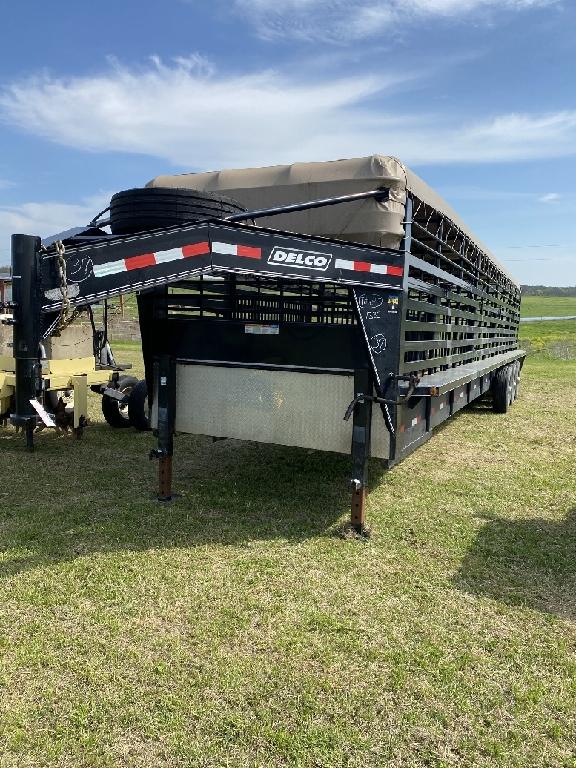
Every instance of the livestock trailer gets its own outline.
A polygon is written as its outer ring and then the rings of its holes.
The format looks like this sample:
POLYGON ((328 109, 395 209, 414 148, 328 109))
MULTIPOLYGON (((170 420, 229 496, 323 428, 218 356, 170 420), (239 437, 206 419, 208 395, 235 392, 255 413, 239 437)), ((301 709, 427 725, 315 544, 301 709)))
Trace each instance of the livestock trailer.
POLYGON ((243 439, 352 454, 352 526, 364 530, 368 457, 375 455, 391 467, 430 437, 436 427, 465 406, 490 392, 495 410, 504 413, 515 398, 524 353, 518 346, 520 287, 440 197, 396 159, 377 155, 353 160, 156 178, 145 188, 122 192, 112 198, 108 223, 113 233, 77 234, 64 243, 67 270, 58 267, 62 244, 42 248, 37 237, 13 235, 13 261, 16 299, 14 336, 18 393, 13 422, 27 425, 29 435, 37 417, 31 403, 38 395, 35 349, 64 309, 81 308, 122 293, 137 292, 149 406, 157 443, 151 454, 160 460, 159 499, 172 498, 173 433, 179 432, 243 439), (24 319, 24 308, 39 321, 34 325, 24 319), (225 196, 236 199, 249 212, 243 212, 225 196))

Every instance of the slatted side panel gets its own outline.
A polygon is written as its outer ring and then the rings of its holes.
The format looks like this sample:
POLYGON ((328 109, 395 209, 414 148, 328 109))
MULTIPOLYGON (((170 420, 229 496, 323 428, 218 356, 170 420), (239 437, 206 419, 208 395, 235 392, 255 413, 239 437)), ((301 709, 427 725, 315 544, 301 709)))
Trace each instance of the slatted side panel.
POLYGON ((407 240, 411 254, 407 258, 408 280, 404 319, 402 329, 401 372, 425 375, 513 350, 517 348, 520 302, 520 290, 489 257, 455 225, 434 209, 414 198, 412 220, 407 222, 407 240))
POLYGON ((348 325, 357 323, 348 288, 324 283, 251 277, 240 277, 229 275, 222 278, 209 278, 203 277, 180 283, 170 291, 168 299, 170 315, 185 315, 189 317, 207 318, 262 323, 316 323, 348 325))

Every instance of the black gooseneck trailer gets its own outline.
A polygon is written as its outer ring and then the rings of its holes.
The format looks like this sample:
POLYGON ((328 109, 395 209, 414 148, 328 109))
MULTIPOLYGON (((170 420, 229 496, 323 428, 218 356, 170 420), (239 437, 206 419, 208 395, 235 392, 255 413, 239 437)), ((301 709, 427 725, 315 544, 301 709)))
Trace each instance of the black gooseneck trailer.
MULTIPOLYGON (((16 360, 16 400, 12 423, 25 426, 29 446, 37 414, 30 401, 41 396, 36 349, 67 313, 123 293, 137 292, 143 351, 152 422, 158 442, 151 454, 159 459, 159 499, 171 499, 174 431, 249 439, 352 453, 352 526, 364 531, 368 457, 376 454, 391 467, 430 437, 435 427, 469 403, 490 391, 496 411, 504 412, 515 398, 524 352, 518 348, 520 289, 471 237, 441 212, 409 192, 405 203, 404 234, 399 248, 380 247, 260 227, 245 220, 263 215, 259 212, 123 235, 88 234, 71 237, 63 255, 56 243, 44 248, 37 237, 17 234, 12 239, 14 290, 14 352, 16 360)), ((379 188, 363 196, 383 199, 388 192, 379 188)), ((335 204, 332 198, 299 208, 335 204)), ((337 201, 341 206, 358 197, 351 195, 337 201)))

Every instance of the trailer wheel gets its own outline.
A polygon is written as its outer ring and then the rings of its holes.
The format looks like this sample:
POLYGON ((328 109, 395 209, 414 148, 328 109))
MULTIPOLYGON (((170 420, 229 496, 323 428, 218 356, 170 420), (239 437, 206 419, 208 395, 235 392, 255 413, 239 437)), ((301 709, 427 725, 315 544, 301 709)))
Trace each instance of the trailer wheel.
POLYGON ((491 387, 492 391, 493 409, 496 413, 506 413, 511 403, 510 395, 511 387, 511 375, 510 366, 505 366, 497 370, 493 378, 491 387))
MULTIPOLYGON (((130 426, 130 422, 128 412, 128 403, 122 404, 114 398, 107 395, 102 395, 102 412, 107 423, 114 428, 125 428, 130 426)), ((135 377, 129 376, 121 376, 118 381, 118 390, 125 394, 129 394, 137 383, 138 381, 135 377)))
POLYGON ((510 380, 509 383, 509 404, 511 405, 516 400, 518 395, 519 367, 519 361, 515 361, 508 366, 510 370, 509 375, 510 380))
POLYGON ((521 365, 518 359, 513 365, 513 379, 514 383, 513 388, 513 399, 515 400, 519 397, 520 381, 520 375, 521 365))
POLYGON ((113 234, 129 234, 147 230, 215 218, 221 218, 247 210, 233 199, 214 193, 178 188, 161 188, 149 187, 124 190, 112 196, 110 206, 110 225, 113 234))
POLYGON ((128 413, 130 425, 140 431, 148 431, 151 429, 148 411, 148 399, 147 384, 145 380, 141 380, 135 385, 130 394, 128 402, 128 413))

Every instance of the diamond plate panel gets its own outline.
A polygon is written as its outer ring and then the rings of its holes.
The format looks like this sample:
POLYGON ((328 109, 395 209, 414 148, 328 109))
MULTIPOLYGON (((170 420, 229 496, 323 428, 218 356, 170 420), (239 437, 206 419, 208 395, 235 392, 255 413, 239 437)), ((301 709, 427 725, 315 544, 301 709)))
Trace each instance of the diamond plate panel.
MULTIPOLYGON (((353 398, 353 377, 327 374, 315 374, 287 371, 273 371, 213 366, 178 364, 177 369, 177 397, 176 430, 180 432, 288 445, 349 454, 351 446, 352 420, 344 422, 343 417, 346 409, 353 398)), ((373 408, 372 442, 372 455, 384 458, 389 457, 389 437, 379 407, 373 408)))

